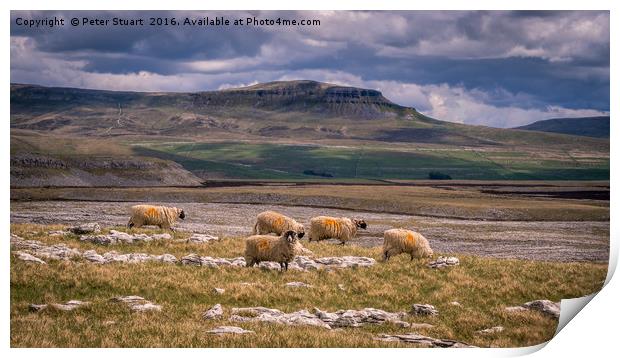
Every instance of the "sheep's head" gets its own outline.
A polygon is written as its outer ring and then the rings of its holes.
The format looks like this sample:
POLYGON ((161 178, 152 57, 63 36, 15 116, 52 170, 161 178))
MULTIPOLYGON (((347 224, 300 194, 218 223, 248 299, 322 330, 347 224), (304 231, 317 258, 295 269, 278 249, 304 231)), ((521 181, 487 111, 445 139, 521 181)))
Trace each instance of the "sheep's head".
POLYGON ((184 210, 182 209, 180 209, 179 218, 183 220, 184 220, 186 215, 185 214, 184 210))
POLYGON ((353 220, 356 226, 362 229, 366 229, 367 227, 367 225, 365 221, 360 219, 355 219, 353 220))
POLYGON ((299 224, 296 229, 297 235, 297 236, 300 240, 305 234, 305 230, 303 226, 304 225, 299 224))
POLYGON ((297 233, 294 231, 290 230, 285 232, 284 237, 285 237, 287 242, 292 245, 293 244, 295 244, 297 240, 297 233))
POLYGON ((426 257, 431 258, 432 258, 434 253, 432 249, 431 250, 430 245, 426 244, 425 247, 424 253, 426 257))

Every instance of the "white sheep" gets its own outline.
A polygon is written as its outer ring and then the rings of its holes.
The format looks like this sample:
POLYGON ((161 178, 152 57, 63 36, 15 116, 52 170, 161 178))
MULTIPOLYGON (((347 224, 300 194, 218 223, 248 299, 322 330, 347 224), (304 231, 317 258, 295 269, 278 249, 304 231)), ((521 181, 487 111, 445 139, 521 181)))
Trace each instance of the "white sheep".
POLYGON ((277 235, 281 235, 285 231, 291 230, 296 232, 299 239, 301 239, 305 234, 304 226, 293 219, 277 212, 273 211, 265 211, 258 214, 256 222, 254 226, 253 233, 255 235, 260 235, 274 233, 277 235))
POLYGON ((389 229, 384 232, 383 255, 384 261, 387 261, 392 256, 404 253, 408 253, 413 261, 414 257, 419 258, 432 257, 433 252, 427 239, 419 233, 410 230, 400 229, 389 229))
POLYGON ((297 251, 297 236, 294 231, 288 230, 279 237, 268 235, 254 235, 246 238, 244 255, 247 267, 251 267, 263 261, 274 261, 279 263, 282 270, 288 270, 288 263, 294 259, 297 251))
POLYGON ((309 236, 309 241, 315 240, 320 241, 325 239, 334 238, 340 240, 343 246, 347 240, 348 241, 355 237, 358 228, 365 229, 368 227, 364 220, 352 219, 344 217, 339 218, 324 216, 319 216, 311 219, 310 231, 309 236))
POLYGON ((153 225, 157 226, 161 229, 167 229, 174 231, 172 225, 176 222, 176 218, 185 219, 185 213, 182 209, 174 207, 157 206, 149 205, 136 205, 131 207, 131 216, 127 225, 131 230, 134 226, 138 228, 144 225, 153 225))

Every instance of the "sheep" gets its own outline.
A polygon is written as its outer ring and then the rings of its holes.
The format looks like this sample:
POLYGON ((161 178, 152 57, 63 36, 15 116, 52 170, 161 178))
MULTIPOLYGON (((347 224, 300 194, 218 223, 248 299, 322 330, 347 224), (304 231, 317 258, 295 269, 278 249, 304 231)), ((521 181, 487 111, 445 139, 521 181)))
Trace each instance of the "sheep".
POLYGON ((297 251, 297 236, 294 231, 288 230, 279 237, 268 235, 254 235, 245 239, 245 250, 244 255, 246 263, 246 267, 251 267, 263 261, 274 261, 279 263, 281 270, 288 270, 288 263, 292 261, 296 255, 297 251))
POLYGON ((432 257, 433 251, 431 248, 427 239, 419 233, 410 230, 400 229, 389 229, 384 232, 383 255, 383 260, 388 261, 391 256, 397 255, 403 253, 408 253, 413 261, 414 257, 420 258, 432 257))
POLYGON ((265 211, 258 214, 256 222, 253 231, 253 235, 260 235, 274 233, 277 235, 281 235, 284 231, 291 230, 296 232, 299 239, 301 239, 305 234, 304 226, 291 218, 274 211, 265 211))
POLYGON ((186 216, 184 210, 175 207, 171 207, 147 205, 136 205, 131 207, 131 216, 128 222, 127 226, 130 230, 134 226, 138 228, 144 225, 153 225, 157 226, 161 229, 168 229, 174 232, 174 230, 171 226, 175 223, 177 218, 184 220, 186 216))
POLYGON ((339 218, 324 216, 319 216, 311 219, 310 232, 308 241, 316 240, 318 241, 331 238, 335 238, 341 241, 341 245, 355 237, 358 228, 365 229, 368 227, 364 220, 352 219, 344 217, 339 218))

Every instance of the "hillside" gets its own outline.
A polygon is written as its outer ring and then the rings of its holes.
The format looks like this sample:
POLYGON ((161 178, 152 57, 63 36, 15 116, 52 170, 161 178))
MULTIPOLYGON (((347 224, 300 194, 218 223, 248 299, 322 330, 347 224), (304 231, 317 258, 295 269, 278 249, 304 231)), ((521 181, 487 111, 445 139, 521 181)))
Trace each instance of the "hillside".
POLYGON ((515 129, 558 133, 599 138, 610 138, 610 116, 601 116, 599 117, 560 118, 538 121, 524 126, 516 127, 515 129))
MULTIPOLYGON (((166 170, 154 172, 155 183, 174 186, 172 178, 192 178, 178 180, 179 186, 202 179, 319 179, 324 180, 363 179, 426 179, 433 170, 457 179, 539 179, 570 180, 577 179, 604 180, 609 177, 609 139, 576 137, 562 134, 466 125, 429 118, 415 109, 393 103, 376 90, 341 86, 311 81, 289 81, 259 84, 248 87, 193 93, 128 92, 48 87, 18 84, 11 84, 11 156, 42 156, 63 161, 72 169, 83 169, 79 163, 86 155, 91 160, 107 161, 114 159, 179 163, 186 174, 177 173, 168 180, 161 177, 166 170)), ((36 177, 38 171, 47 179, 49 168, 38 165, 44 161, 29 161, 34 166, 22 171, 36 177)), ((99 164, 97 169, 88 169, 103 176, 113 169, 99 164)), ((53 180, 34 178, 26 183, 49 183, 44 185, 60 185, 53 180)), ((100 182, 95 178, 84 176, 85 185, 100 182)), ((13 174, 22 163, 14 159, 11 169, 13 174)), ((105 183, 129 183, 134 181, 114 179, 105 183)), ((12 176, 12 186, 23 181, 12 176)), ((117 170, 118 174, 132 170, 117 170)), ((77 182, 63 179, 67 183, 77 182)))

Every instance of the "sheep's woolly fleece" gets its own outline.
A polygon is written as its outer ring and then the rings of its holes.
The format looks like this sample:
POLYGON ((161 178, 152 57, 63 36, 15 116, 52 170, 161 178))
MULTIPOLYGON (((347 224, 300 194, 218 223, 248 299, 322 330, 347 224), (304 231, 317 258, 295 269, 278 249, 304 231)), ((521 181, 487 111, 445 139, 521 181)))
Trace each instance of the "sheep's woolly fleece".
MULTIPOLYGON (((112 251, 99 254, 94 250, 81 251, 75 248, 71 248, 64 244, 48 245, 36 240, 27 240, 12 234, 11 239, 11 246, 18 259, 39 264, 45 264, 45 260, 58 260, 83 259, 92 263, 101 264, 108 264, 117 262, 132 263, 140 263, 152 261, 173 264, 180 263, 184 265, 215 267, 225 267, 230 266, 245 267, 246 263, 244 257, 225 258, 201 257, 195 254, 190 254, 179 259, 173 255, 169 254, 155 255, 143 253, 128 253, 122 254, 112 251)), ((373 265, 377 262, 373 258, 352 256, 334 257, 325 257, 312 259, 305 256, 296 256, 288 268, 301 271, 358 267, 368 267, 373 265)), ((262 262, 259 267, 270 270, 280 270, 279 264, 273 262, 262 262)))

